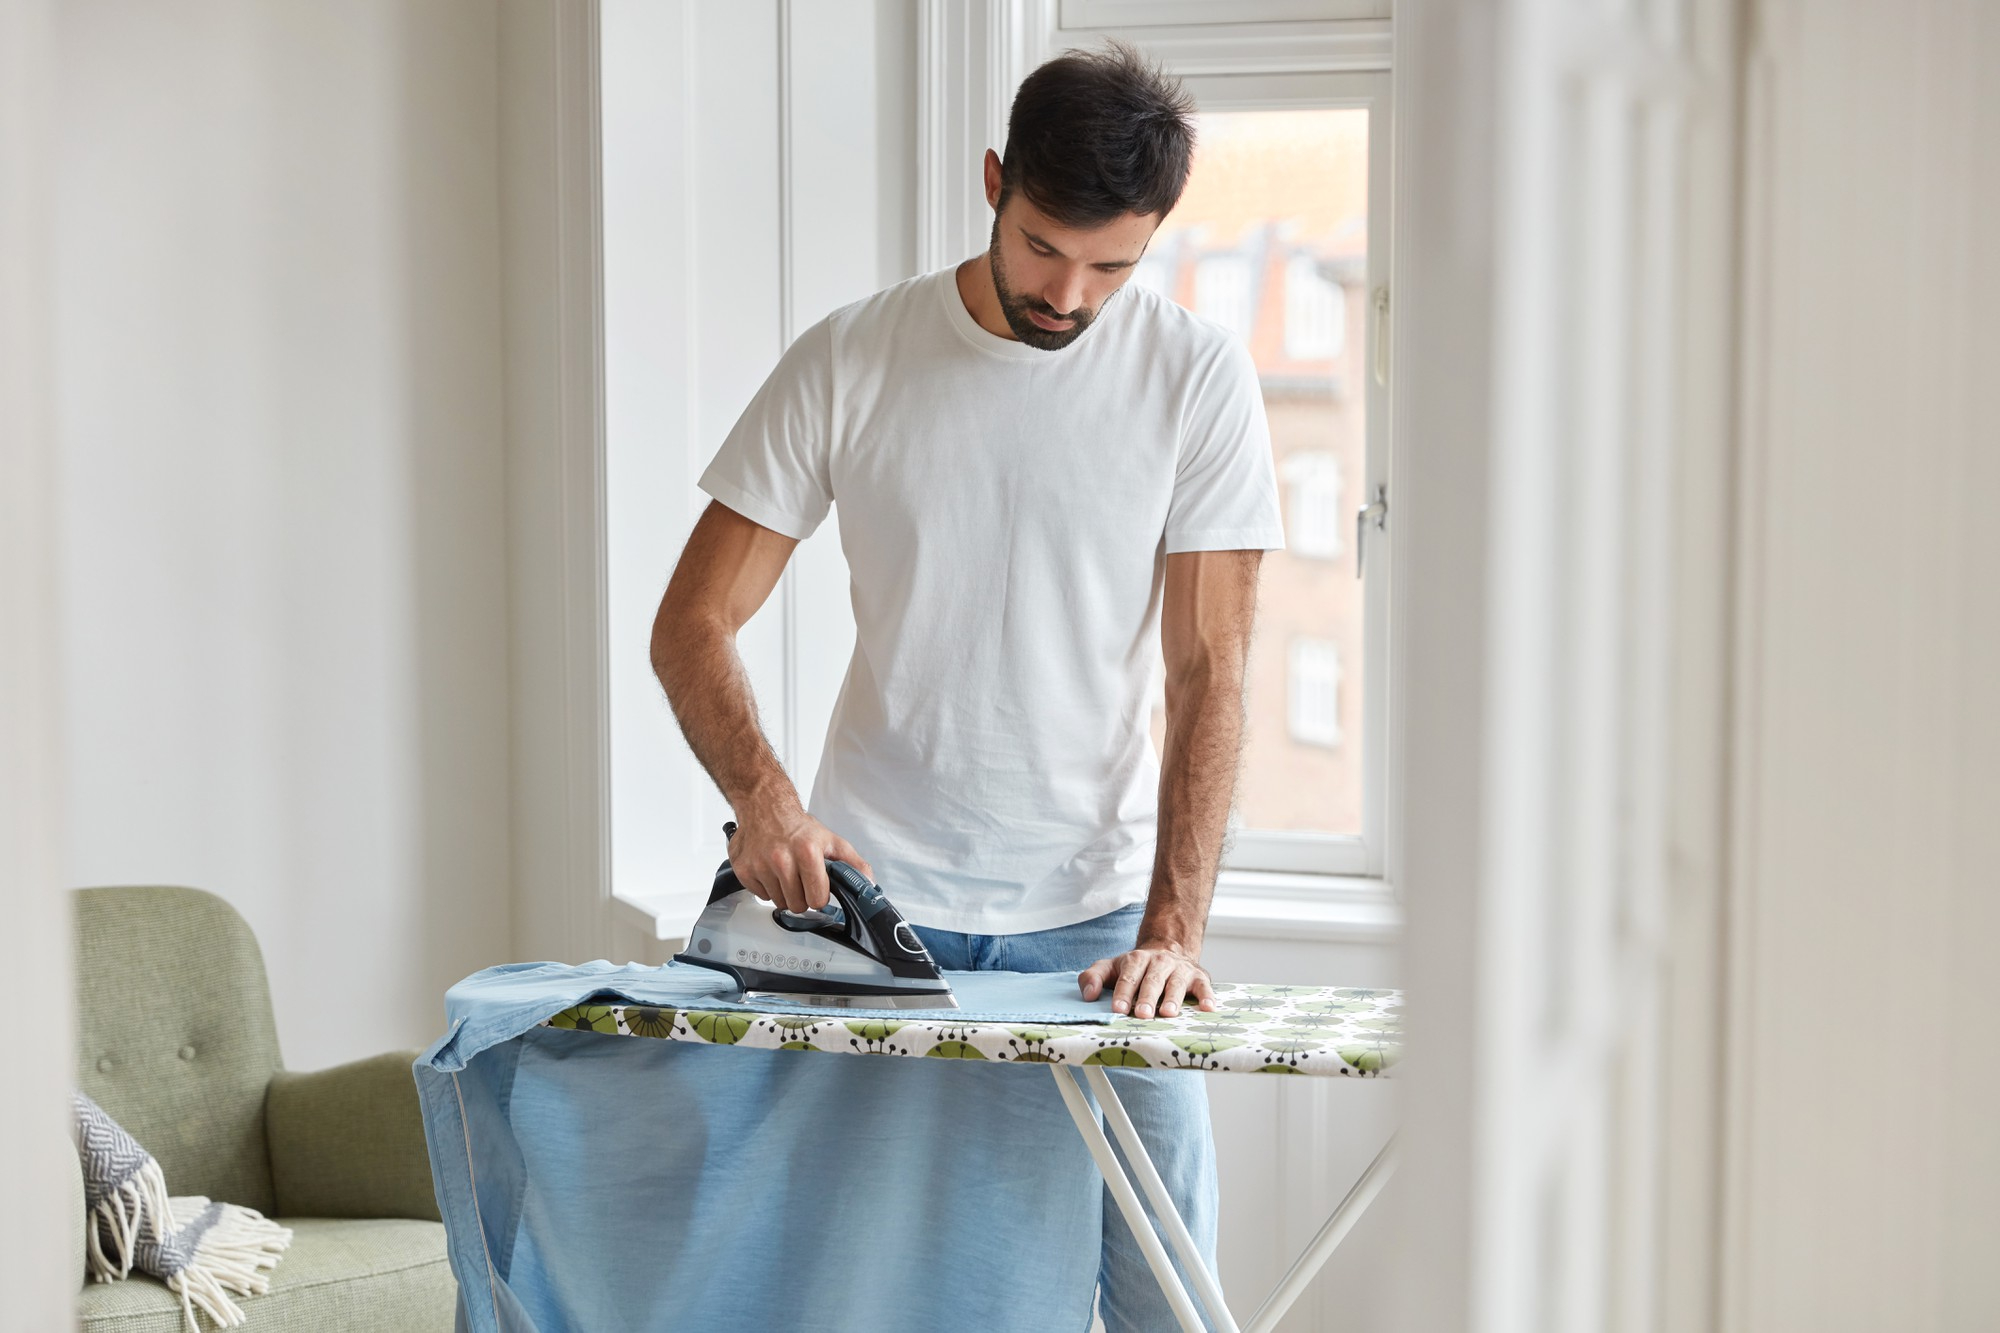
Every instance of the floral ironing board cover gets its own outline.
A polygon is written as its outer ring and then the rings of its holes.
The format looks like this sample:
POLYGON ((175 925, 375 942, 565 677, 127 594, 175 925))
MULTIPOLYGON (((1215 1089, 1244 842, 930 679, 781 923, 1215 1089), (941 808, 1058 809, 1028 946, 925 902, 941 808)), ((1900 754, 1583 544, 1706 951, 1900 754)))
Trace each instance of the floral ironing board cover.
POLYGON ((545 1027, 603 1034, 776 1050, 1220 1072, 1385 1077, 1401 1057, 1401 991, 1218 982, 1216 1010, 1148 1020, 1123 1018, 1100 1024, 961 1022, 931 1017, 907 1019, 731 1010, 666 1007, 633 1003, 588 1003, 571 1006, 542 1021, 545 1027))

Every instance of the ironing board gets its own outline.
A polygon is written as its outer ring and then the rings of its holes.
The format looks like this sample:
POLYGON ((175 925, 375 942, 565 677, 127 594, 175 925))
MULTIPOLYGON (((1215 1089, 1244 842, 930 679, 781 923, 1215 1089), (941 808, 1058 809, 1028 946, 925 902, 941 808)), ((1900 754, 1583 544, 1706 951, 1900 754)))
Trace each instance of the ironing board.
POLYGON ((1223 1333, 1270 1333, 1373 1201, 1395 1170, 1395 1140, 1384 1145, 1247 1325, 1236 1323, 1105 1072, 1112 1068, 1371 1078, 1388 1076, 1401 1054, 1401 995, 1398 991, 1226 983, 1216 985, 1217 1009, 1152 1020, 1122 1018, 1101 1024, 1022 1023, 912 1019, 672 1008, 622 1003, 573 1005, 542 1021, 545 1028, 767 1050, 988 1061, 1045 1066, 1183 1330, 1201 1333, 1203 1320, 1166 1254, 1170 1244, 1182 1261, 1215 1328, 1223 1333), (1111 1136, 1093 1113, 1084 1088, 1096 1098, 1111 1136), (1157 1230, 1139 1200, 1141 1190, 1160 1221, 1157 1230), (1115 1136, 1131 1174, 1110 1148, 1115 1136))

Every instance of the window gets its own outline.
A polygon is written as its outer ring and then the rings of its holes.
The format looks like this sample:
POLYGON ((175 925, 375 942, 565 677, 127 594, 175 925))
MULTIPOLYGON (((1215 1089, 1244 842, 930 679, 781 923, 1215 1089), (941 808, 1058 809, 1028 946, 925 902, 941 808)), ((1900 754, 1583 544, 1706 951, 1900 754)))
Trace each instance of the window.
POLYGON ((1311 253, 1294 254, 1287 266, 1285 282, 1285 356, 1296 361, 1333 359, 1341 353, 1345 331, 1345 293, 1343 287, 1324 273, 1319 260, 1311 253))
MULTIPOLYGON (((1196 155, 1185 193, 1154 239, 1147 284, 1234 330, 1249 348, 1260 377, 1285 512, 1287 549, 1265 556, 1252 662, 1243 774, 1227 868, 1380 876, 1386 835, 1386 700, 1389 561, 1385 535, 1369 527, 1365 562, 1357 567, 1354 511, 1388 484, 1387 364, 1378 362, 1376 305, 1388 291, 1388 80, 1386 74, 1196 75, 1184 79, 1200 110, 1196 155)), ((1164 712, 1154 715, 1156 744, 1164 741, 1164 712)))
POLYGON ((1176 295, 1174 288, 1175 264, 1172 257, 1150 249, 1147 254, 1136 267, 1129 281, 1132 285, 1150 290, 1170 299, 1174 299, 1176 295))
POLYGON ((1213 254, 1196 261, 1194 310, 1204 318, 1212 320, 1230 329, 1246 342, 1251 340, 1255 315, 1252 266, 1249 258, 1236 254, 1213 254))
POLYGON ((1288 550, 1296 555, 1326 560, 1336 559, 1342 552, 1341 534, 1343 525, 1340 510, 1340 476, 1338 456, 1330 451, 1305 450, 1287 457, 1281 479, 1287 491, 1286 532, 1288 550))
POLYGON ((1338 644, 1328 640, 1303 637, 1291 641, 1288 686, 1288 718, 1291 737, 1295 742, 1331 748, 1340 746, 1339 694, 1340 666, 1338 644))

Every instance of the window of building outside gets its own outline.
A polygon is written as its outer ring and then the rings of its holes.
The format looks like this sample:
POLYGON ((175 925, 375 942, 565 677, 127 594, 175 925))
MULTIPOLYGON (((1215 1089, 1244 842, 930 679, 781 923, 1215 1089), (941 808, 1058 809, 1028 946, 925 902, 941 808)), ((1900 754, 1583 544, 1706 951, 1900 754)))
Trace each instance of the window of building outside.
POLYGON ((1195 262, 1195 310, 1203 317, 1225 326, 1247 341, 1254 335, 1253 265, 1250 256, 1231 252, 1204 255, 1195 262))
POLYGON ((1300 450, 1286 459, 1279 479, 1286 500, 1285 525, 1289 551, 1297 555, 1326 560, 1337 559, 1342 551, 1341 481, 1338 456, 1329 450, 1300 450))
POLYGON ((1338 712, 1340 662, 1337 644, 1325 639, 1301 637, 1292 641, 1290 652, 1288 718, 1291 740, 1301 744, 1338 747, 1342 735, 1338 712))
MULTIPOLYGON (((1267 554, 1263 563, 1237 824, 1243 830, 1359 835, 1364 833, 1363 696, 1365 586, 1357 577, 1341 504, 1342 478, 1356 494, 1367 471, 1366 391, 1370 109, 1349 107, 1322 109, 1228 110, 1201 113, 1194 167, 1181 202, 1161 227, 1135 279, 1233 330, 1248 346, 1260 376, 1284 504, 1288 550, 1267 554)), ((1157 700, 1153 723, 1156 745, 1164 745, 1164 712, 1157 700)))
POLYGON ((1345 287, 1322 273, 1317 257, 1302 250, 1291 255, 1285 279, 1285 351, 1291 360, 1330 360, 1339 356, 1345 333, 1345 287))

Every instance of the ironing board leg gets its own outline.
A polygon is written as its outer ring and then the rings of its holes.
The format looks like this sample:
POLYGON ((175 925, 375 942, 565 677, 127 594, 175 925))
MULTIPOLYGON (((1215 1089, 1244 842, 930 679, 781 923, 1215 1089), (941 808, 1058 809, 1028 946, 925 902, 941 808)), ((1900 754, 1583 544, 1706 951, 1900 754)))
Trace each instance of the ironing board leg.
POLYGON ((1247 1325, 1243 1333, 1270 1333, 1390 1179, 1396 1167, 1396 1139, 1391 1137, 1247 1325))
POLYGON ((1203 1322, 1174 1268, 1132 1185, 1120 1165, 1077 1080, 1064 1064, 1050 1067, 1064 1101, 1086 1145, 1129 1226, 1184 1333, 1204 1333, 1203 1322))
POLYGON ((1203 1259, 1104 1068, 1089 1066, 1081 1070, 1124 1154, 1126 1164, 1144 1192, 1207 1310, 1218 1333, 1238 1333, 1238 1326, 1229 1311, 1218 1283, 1203 1259))

